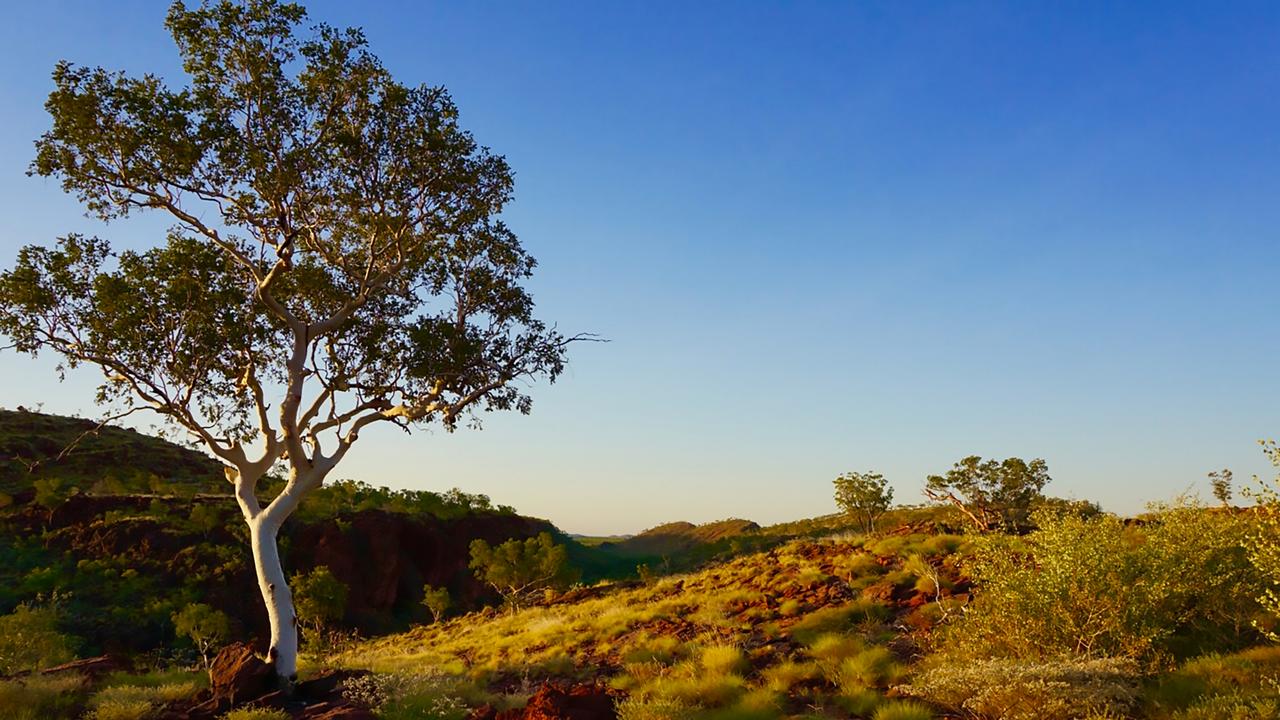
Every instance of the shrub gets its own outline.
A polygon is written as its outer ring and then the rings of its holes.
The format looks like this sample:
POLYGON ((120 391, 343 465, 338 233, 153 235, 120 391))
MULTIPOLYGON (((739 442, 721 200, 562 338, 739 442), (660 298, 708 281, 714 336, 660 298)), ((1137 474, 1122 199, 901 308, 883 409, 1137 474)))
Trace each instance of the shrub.
POLYGON ((919 673, 912 683, 898 688, 903 693, 923 698, 957 713, 968 713, 995 720, 1075 720, 1101 714, 1126 715, 1138 701, 1138 667, 1134 662, 1120 659, 1070 660, 1032 663, 1023 661, 1002 659, 965 663, 942 663, 919 673))
POLYGON ((424 593, 423 604, 431 614, 434 622, 439 623, 451 605, 451 599, 447 588, 443 587, 436 588, 428 584, 424 586, 424 593))
POLYGON ((685 703, 669 698, 654 698, 642 699, 638 697, 628 697, 620 702, 617 707, 617 720, 685 720, 691 714, 692 708, 685 703))
POLYGON ((739 674, 750 668, 741 650, 736 647, 724 645, 712 645, 702 649, 699 659, 704 670, 713 675, 739 674))
POLYGON ((334 576, 327 566, 318 566, 308 573, 298 573, 291 578, 290 585, 293 589, 294 602, 299 622, 319 635, 324 629, 341 620, 345 613, 348 594, 348 588, 334 576))
POLYGON ((1253 613, 1258 578, 1241 550, 1246 528, 1242 520, 1186 502, 1158 509, 1143 528, 1129 528, 1116 517, 1036 516, 1037 530, 1022 540, 999 536, 983 538, 967 570, 980 589, 963 622, 955 625, 947 643, 964 654, 982 657, 1050 658, 1065 655, 1088 657, 1125 657, 1152 663, 1174 652, 1180 638, 1195 636, 1198 643, 1236 639, 1253 613))
POLYGON ((227 615, 206 604, 200 603, 192 603, 187 605, 180 611, 173 614, 171 618, 174 624, 176 633, 189 639, 200 654, 203 665, 208 670, 210 663, 210 652, 216 647, 223 643, 230 633, 230 621, 227 615))
POLYGON ((844 660, 839 664, 838 675, 839 684, 842 690, 854 690, 865 688, 881 687, 899 680, 904 670, 895 660, 889 650, 883 647, 872 647, 844 660))
POLYGON ((920 703, 911 701, 891 700, 877 707, 871 720, 932 720, 934 715, 931 709, 920 703))
POLYGON ((842 606, 815 611, 796 623, 791 629, 791 636, 800 643, 808 644, 825 634, 849 631, 863 624, 881 622, 889 616, 888 608, 875 600, 867 599, 859 599, 842 606))
POLYGON ((761 676, 763 686, 768 690, 781 693, 787 693, 795 686, 800 683, 817 678, 821 674, 818 666, 813 663, 800 663, 790 660, 786 660, 771 666, 762 671, 761 676))
POLYGON ((55 606, 35 607, 23 604, 17 607, 12 614, 0 616, 0 675, 11 674, 58 665, 74 659, 77 640, 71 636, 57 630, 58 614, 55 606))
POLYGON ((808 651, 825 678, 834 683, 839 683, 840 669, 844 662, 854 657, 864 650, 865 645, 857 638, 837 633, 829 633, 819 637, 813 642, 808 651))

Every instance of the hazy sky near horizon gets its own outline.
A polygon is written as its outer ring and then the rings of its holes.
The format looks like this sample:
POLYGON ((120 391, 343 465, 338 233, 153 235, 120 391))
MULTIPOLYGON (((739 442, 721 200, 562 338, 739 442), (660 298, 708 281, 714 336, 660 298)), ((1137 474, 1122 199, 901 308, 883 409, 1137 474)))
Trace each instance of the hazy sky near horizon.
MULTIPOLYGON (((880 470, 905 502, 918 502, 923 479, 968 454, 1046 458, 1055 495, 1095 499, 1121 513, 1190 488, 1205 492, 1208 470, 1271 474, 1255 441, 1280 433, 1276 269, 1280 262, 1280 7, 1271 3, 398 2, 352 3, 309 2, 313 20, 364 27, 373 49, 403 82, 446 85, 478 141, 507 156, 517 173, 516 201, 505 216, 541 264, 533 285, 542 316, 570 331, 596 331, 612 342, 575 347, 561 383, 537 386, 532 416, 489 416, 482 432, 367 433, 335 475, 398 487, 478 491, 575 533, 623 533, 678 519, 702 522, 736 515, 768 523, 832 512, 831 479, 844 470, 880 470)), ((57 59, 182 80, 174 49, 162 26, 167 2, 48 2, 5 5, 0 30, 0 264, 10 265, 18 248, 73 231, 96 232, 126 247, 153 244, 165 225, 155 218, 98 226, 52 181, 24 176, 34 140, 49 124, 42 107, 57 59)), ((0 353, 1 404, 92 416, 92 372, 57 383, 51 362, 0 353)))

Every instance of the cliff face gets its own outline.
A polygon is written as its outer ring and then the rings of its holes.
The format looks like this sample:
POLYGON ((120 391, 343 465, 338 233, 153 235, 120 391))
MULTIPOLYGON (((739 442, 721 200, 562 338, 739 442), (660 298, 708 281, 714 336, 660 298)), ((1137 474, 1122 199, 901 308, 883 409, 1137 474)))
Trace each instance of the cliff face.
POLYGON ((301 527, 291 534, 289 556, 295 568, 304 570, 325 565, 350 588, 346 622, 366 633, 380 633, 402 628, 412 620, 425 620, 429 615, 421 605, 424 584, 449 588, 455 609, 473 609, 485 600, 497 599, 477 581, 469 568, 469 545, 477 537, 495 545, 513 537, 522 539, 556 529, 545 521, 513 515, 477 515, 447 520, 426 519, 377 511, 364 511, 340 522, 332 521, 301 527))
MULTIPOLYGON (((50 510, 30 502, 0 515, 0 550, 22 557, 0 570, 0 605, 10 606, 54 589, 70 595, 67 605, 77 632, 92 648, 134 650, 161 646, 173 637, 168 614, 191 601, 205 602, 231 615, 243 634, 265 636, 267 624, 252 565, 244 523, 230 496, 211 495, 188 498, 137 495, 111 496, 76 495, 50 510), (104 621, 104 607, 119 616, 122 606, 135 608, 135 616, 104 621)), ((495 598, 475 579, 469 568, 469 544, 478 537, 495 544, 511 538, 525 538, 556 529, 546 521, 505 513, 476 512, 453 519, 369 509, 313 522, 288 522, 279 537, 287 574, 326 565, 349 589, 345 626, 367 635, 401 630, 430 616, 421 604, 424 583, 449 588, 455 610, 467 611, 495 598)))

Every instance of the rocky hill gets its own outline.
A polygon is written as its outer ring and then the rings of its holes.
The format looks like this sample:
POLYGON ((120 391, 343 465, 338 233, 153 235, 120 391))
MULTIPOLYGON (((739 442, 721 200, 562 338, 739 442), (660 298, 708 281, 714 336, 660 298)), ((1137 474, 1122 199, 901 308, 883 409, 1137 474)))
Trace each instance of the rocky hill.
POLYGON ((187 486, 210 491, 221 490, 225 483, 220 464, 203 453, 126 428, 109 425, 99 427, 98 421, 29 411, 0 409, 0 491, 9 495, 20 495, 31 490, 32 484, 38 478, 57 477, 66 485, 88 491, 96 487, 103 492, 150 491, 155 486, 187 486))

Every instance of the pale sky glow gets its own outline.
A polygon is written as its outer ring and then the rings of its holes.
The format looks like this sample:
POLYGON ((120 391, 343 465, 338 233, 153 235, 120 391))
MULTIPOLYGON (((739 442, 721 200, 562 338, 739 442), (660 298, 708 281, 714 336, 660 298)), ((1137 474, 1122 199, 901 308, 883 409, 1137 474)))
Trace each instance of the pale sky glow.
MULTIPOLYGON (((365 27, 373 49, 401 81, 447 85, 476 139, 508 157, 517 174, 516 200, 505 218, 541 263, 532 288, 542 316, 570 332, 595 331, 612 342, 578 346, 560 383, 536 388, 533 415, 487 416, 483 432, 368 432, 335 474, 393 487, 478 492, 575 533, 623 533, 678 519, 700 522, 740 515, 765 524, 832 512, 831 479, 844 470, 880 470, 903 502, 918 502, 923 479, 968 454, 1046 458, 1055 495, 1094 499, 1121 513, 1191 488, 1207 494, 1206 472, 1229 466, 1240 479, 1270 470, 1255 441, 1280 433, 1276 271, 1280 258, 1280 8, 1272 3, 1191 4, 865 3, 375 3, 334 2, 307 4, 316 21, 365 27)), ((54 2, 6 6, 0 14, 0 261, 9 266, 20 246, 75 231, 101 234, 122 246, 143 247, 161 239, 165 224, 155 216, 99 226, 52 181, 24 176, 34 140, 49 124, 42 107, 58 59, 180 79, 175 51, 162 26, 167 2, 54 2)), ((93 416, 92 370, 57 383, 52 361, 0 353, 1 404, 93 416)))

